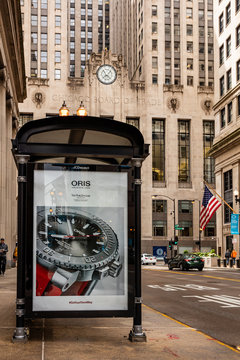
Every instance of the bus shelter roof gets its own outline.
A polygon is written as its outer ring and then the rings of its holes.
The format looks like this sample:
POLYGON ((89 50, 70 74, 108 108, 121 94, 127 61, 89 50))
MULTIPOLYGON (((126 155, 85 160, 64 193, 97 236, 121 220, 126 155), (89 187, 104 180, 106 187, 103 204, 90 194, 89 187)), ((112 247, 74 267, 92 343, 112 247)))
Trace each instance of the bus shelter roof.
POLYGON ((12 150, 14 157, 17 155, 29 155, 31 162, 69 163, 106 164, 127 165, 132 158, 141 158, 145 159, 149 154, 149 145, 145 144, 141 132, 134 126, 118 121, 105 118, 88 116, 84 117, 74 116, 61 117, 57 116, 28 122, 21 127, 12 143, 12 150))

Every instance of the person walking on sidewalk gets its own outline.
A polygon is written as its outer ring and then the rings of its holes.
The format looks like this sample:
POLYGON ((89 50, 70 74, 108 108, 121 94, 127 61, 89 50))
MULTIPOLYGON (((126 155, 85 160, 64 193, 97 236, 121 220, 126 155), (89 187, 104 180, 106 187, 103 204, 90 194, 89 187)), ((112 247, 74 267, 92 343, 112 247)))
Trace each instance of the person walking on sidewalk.
POLYGON ((231 257, 233 262, 233 265, 235 265, 235 261, 237 256, 237 253, 235 249, 233 249, 231 253, 231 257))
POLYGON ((6 267, 6 255, 8 251, 8 246, 5 242, 4 238, 1 238, 0 245, 0 274, 3 274, 4 275, 6 267))
POLYGON ((228 248, 225 254, 226 261, 226 265, 230 264, 229 263, 229 259, 231 255, 230 251, 229 250, 228 248))

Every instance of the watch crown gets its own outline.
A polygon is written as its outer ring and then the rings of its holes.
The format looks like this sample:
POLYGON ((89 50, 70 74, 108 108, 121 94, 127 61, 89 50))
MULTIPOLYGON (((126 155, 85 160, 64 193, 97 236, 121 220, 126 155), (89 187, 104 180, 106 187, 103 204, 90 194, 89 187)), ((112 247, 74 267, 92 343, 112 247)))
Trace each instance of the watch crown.
POLYGON ((116 277, 118 276, 122 268, 122 264, 118 261, 114 261, 111 265, 109 269, 109 275, 115 278, 116 277))

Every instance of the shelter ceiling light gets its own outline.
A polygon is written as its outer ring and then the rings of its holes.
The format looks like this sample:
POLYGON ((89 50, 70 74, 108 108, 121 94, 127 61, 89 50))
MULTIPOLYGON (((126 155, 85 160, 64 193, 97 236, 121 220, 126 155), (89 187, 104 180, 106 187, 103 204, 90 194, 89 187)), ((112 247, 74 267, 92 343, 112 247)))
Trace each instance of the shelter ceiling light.
POLYGON ((59 116, 69 116, 69 110, 67 106, 66 105, 65 100, 64 100, 62 105, 60 109, 59 110, 59 116))
POLYGON ((81 117, 86 116, 87 116, 87 111, 84 106, 83 103, 83 101, 81 101, 79 108, 77 110, 77 116, 83 116, 81 117))

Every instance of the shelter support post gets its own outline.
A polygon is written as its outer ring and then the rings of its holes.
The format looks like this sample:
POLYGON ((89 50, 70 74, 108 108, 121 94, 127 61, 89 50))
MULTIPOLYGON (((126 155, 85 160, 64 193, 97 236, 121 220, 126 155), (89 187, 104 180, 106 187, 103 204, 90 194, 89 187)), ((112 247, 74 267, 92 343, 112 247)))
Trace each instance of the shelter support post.
POLYGON ((142 329, 142 305, 141 282, 141 183, 142 185, 141 176, 141 169, 142 163, 144 159, 140 158, 133 158, 132 163, 134 167, 134 183, 135 205, 135 293, 133 327, 129 334, 129 340, 133 342, 146 342, 146 336, 142 329))
POLYGON ((17 277, 17 286, 16 309, 16 328, 13 335, 13 342, 25 342, 28 340, 26 327, 25 329, 24 324, 25 320, 24 316, 25 312, 25 252, 26 230, 26 207, 27 175, 27 163, 30 157, 29 155, 16 155, 16 160, 18 164, 18 223, 18 254, 17 277))

